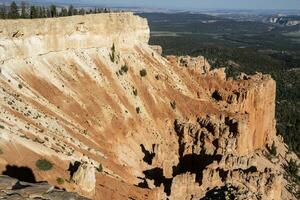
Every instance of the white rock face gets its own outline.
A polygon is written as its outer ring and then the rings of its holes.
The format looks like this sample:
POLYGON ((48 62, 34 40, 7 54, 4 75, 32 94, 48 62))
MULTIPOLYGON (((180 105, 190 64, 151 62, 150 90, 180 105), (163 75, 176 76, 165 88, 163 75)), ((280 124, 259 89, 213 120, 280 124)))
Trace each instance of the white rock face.
POLYGON ((74 16, 70 17, 66 20, 62 18, 48 19, 20 20, 0 20, 0 61, 6 60, 12 58, 23 58, 45 54, 49 52, 56 52, 70 49, 87 48, 112 46, 113 43, 117 43, 121 46, 132 46, 139 42, 146 43, 148 42, 150 33, 147 20, 129 13, 112 13, 108 14, 99 14, 84 16, 74 16))
POLYGON ((95 190, 96 179, 95 176, 95 168, 93 165, 86 163, 84 163, 80 165, 78 169, 74 174, 72 178, 73 180, 80 188, 81 189, 86 192, 91 192, 95 190))

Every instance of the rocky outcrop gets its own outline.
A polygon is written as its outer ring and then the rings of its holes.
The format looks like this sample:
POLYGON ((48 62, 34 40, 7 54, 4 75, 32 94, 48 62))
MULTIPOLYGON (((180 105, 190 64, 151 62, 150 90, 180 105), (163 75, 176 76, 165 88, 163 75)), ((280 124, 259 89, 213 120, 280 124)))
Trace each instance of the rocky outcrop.
POLYGON ((265 21, 268 23, 274 24, 282 26, 296 26, 300 24, 300 17, 296 15, 297 16, 284 16, 276 15, 278 16, 274 16, 267 19, 265 21))
POLYGON ((152 45, 150 46, 152 50, 153 50, 160 55, 162 55, 163 51, 161 46, 157 45, 152 45))
POLYGON ((184 199, 188 198, 195 199, 208 198, 213 198, 210 194, 218 191, 220 195, 227 193, 228 195, 238 199, 246 199, 250 197, 252 199, 281 199, 282 183, 281 185, 282 176, 279 167, 275 167, 270 161, 264 158, 261 150, 255 152, 255 154, 249 154, 246 156, 235 156, 236 152, 236 129, 231 128, 232 120, 227 118, 211 117, 199 117, 193 122, 183 123, 175 120, 174 129, 179 137, 178 143, 179 159, 179 163, 173 167, 173 178, 171 182, 171 199, 184 199))
POLYGON ((73 175, 72 180, 84 191, 90 193, 88 192, 93 192, 95 189, 96 182, 95 171, 95 167, 91 164, 87 162, 83 162, 85 163, 81 163, 79 167, 75 173, 73 175))
MULTIPOLYGON (((266 146, 277 140, 275 129, 275 83, 270 76, 258 74, 251 76, 242 75, 234 80, 227 77, 224 69, 211 69, 204 57, 179 57, 171 56, 166 59, 160 55, 160 49, 148 46, 149 30, 146 20, 129 13, 112 13, 96 15, 79 16, 51 19, 0 21, 0 72, 0 171, 8 175, 12 173, 23 174, 29 170, 32 182, 46 181, 67 191, 77 192, 92 199, 213 199, 215 194, 232 196, 242 199, 284 199, 285 191, 283 173, 281 165, 285 160, 280 158, 267 159, 266 146), (46 169, 36 164, 38 160, 47 161, 46 169), (56 181, 60 178, 66 181, 61 185, 56 181)), ((277 154, 284 158, 285 154, 277 154)))
POLYGON ((24 58, 46 54, 50 52, 54 52, 63 51, 69 49, 73 49, 112 46, 113 43, 117 43, 123 46, 134 46, 137 41, 147 43, 149 39, 149 28, 145 19, 137 17, 134 17, 132 13, 109 13, 111 14, 99 15, 88 15, 84 17, 79 16, 75 16, 67 20, 63 18, 47 19, 21 20, 1 20, 0 23, 0 62, 12 58, 24 58))
POLYGON ((167 56, 167 58, 171 63, 176 64, 181 67, 183 67, 187 68, 191 71, 197 72, 201 74, 205 74, 209 72, 210 70, 210 66, 208 62, 205 58, 201 56, 197 57, 183 56, 167 56))
POLYGON ((79 200, 89 200, 86 198, 78 195, 74 193, 68 192, 58 189, 54 188, 54 187, 49 185, 46 183, 28 183, 19 181, 16 179, 6 176, 0 176, 0 198, 3 199, 12 199, 16 200, 20 199, 32 200, 30 199, 52 200, 64 200, 68 199, 79 200))
POLYGON ((263 148, 267 144, 276 136, 275 107, 276 85, 274 80, 268 75, 257 74, 253 76, 242 75, 235 80, 229 79, 227 81, 224 69, 208 70, 210 69, 209 65, 205 65, 205 58, 185 58, 179 57, 177 61, 174 57, 169 57, 169 60, 174 64, 181 66, 185 66, 189 68, 195 68, 202 76, 200 83, 207 91, 215 102, 225 110, 232 113, 227 117, 231 116, 230 119, 231 129, 235 129, 236 132, 234 136, 236 139, 236 152, 240 155, 247 155, 255 150, 263 148))

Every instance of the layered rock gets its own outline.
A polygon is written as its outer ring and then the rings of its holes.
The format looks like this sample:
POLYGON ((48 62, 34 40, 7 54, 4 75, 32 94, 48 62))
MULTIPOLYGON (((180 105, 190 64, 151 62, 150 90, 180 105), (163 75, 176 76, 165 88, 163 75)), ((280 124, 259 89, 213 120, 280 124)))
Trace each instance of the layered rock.
POLYGON ((51 19, 1 21, 0 42, 0 138, 0 170, 5 173, 10 166, 15 166, 18 172, 25 167, 31 169, 36 181, 47 181, 52 185, 62 187, 68 191, 74 191, 93 199, 177 199, 206 198, 212 193, 224 191, 242 199, 246 196, 256 200, 261 196, 268 199, 280 199, 282 173, 280 164, 275 165, 264 157, 265 146, 275 139, 275 121, 274 117, 275 83, 269 76, 258 74, 250 77, 242 76, 236 80, 226 78, 224 69, 210 70, 210 66, 203 57, 173 57, 163 58, 157 48, 153 48, 148 45, 149 31, 146 20, 129 13, 112 13, 51 19), (44 171, 37 167, 35 162, 40 159, 48 159, 53 165, 52 170, 44 171), (68 181, 59 186, 56 180, 59 176, 68 181))
POLYGON ((59 189, 55 189, 54 187, 49 185, 46 183, 31 183, 23 182, 11 177, 1 175, 0 178, 0 198, 3 199, 15 199, 13 200, 22 199, 30 200, 32 199, 36 199, 59 200, 64 200, 68 199, 79 200, 88 200, 88 199, 82 196, 80 196, 74 193, 64 191, 59 189))
POLYGON ((137 17, 134 17, 132 13, 109 13, 111 14, 99 15, 76 16, 66 19, 61 18, 47 19, 19 20, 1 20, 0 23, 0 61, 7 60, 13 58, 24 58, 41 55, 51 52, 63 51, 69 49, 74 49, 100 47, 106 47, 111 46, 114 42, 124 46, 134 46, 137 41, 147 43, 149 39, 149 28, 145 19, 137 17))
POLYGON ((72 179, 82 190, 89 193, 90 192, 94 192, 96 183, 95 172, 95 167, 91 164, 87 162, 83 162, 85 163, 81 163, 79 167, 75 173, 73 174, 72 179))

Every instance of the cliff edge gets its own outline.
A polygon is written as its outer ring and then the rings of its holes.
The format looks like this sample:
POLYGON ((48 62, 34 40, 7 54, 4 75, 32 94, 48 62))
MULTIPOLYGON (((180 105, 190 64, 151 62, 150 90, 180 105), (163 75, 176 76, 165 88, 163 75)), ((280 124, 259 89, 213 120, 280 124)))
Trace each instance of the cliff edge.
POLYGON ((15 177, 27 182, 47 181, 52 185, 71 192, 75 192, 92 199, 208 199, 226 195, 239 199, 294 199, 285 188, 282 165, 286 162, 288 151, 282 140, 276 136, 275 105, 275 81, 268 75, 257 74, 252 76, 242 75, 236 79, 227 78, 224 69, 211 69, 203 57, 192 58, 187 56, 182 57, 170 56, 165 58, 160 55, 160 48, 148 45, 150 33, 146 20, 131 13, 111 13, 50 19, 0 21, 0 167, 2 174, 15 177), (280 151, 270 158, 267 146, 276 145, 280 151), (24 177, 19 174, 30 174, 24 177))
POLYGON ((51 52, 63 51, 68 49, 72 49, 100 47, 107 47, 112 45, 113 42, 118 43, 122 46, 132 46, 139 42, 147 44, 150 36, 150 31, 146 20, 142 18, 133 16, 133 13, 110 13, 108 14, 99 14, 83 16, 75 16, 64 18, 52 18, 26 20, 0 20, 0 61, 15 58, 24 58, 41 55, 51 52))

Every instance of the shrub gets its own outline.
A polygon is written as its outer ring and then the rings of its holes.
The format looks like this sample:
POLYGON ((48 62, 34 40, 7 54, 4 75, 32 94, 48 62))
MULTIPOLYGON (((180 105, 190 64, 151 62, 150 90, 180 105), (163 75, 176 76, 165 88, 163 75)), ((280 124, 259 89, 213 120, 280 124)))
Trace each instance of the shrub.
POLYGON ((136 97, 138 94, 138 93, 137 89, 133 89, 133 93, 136 97))
POLYGON ((0 125, 0 129, 4 129, 4 126, 2 125, 0 125))
POLYGON ((298 179, 299 178, 298 175, 299 167, 296 161, 292 159, 291 160, 290 159, 284 167, 285 171, 291 176, 298 179))
POLYGON ((110 58, 111 62, 115 62, 115 46, 113 43, 113 46, 111 48, 110 58))
POLYGON ((146 69, 142 69, 140 72, 140 76, 143 77, 144 77, 148 74, 147 73, 146 69))
POLYGON ((126 64, 121 67, 122 72, 127 73, 128 71, 128 66, 126 64))
POLYGON ((170 104, 173 110, 177 109, 176 108, 176 104, 175 99, 172 103, 171 101, 170 104))
POLYGON ((19 89, 22 89, 24 87, 20 84, 18 84, 19 89))
POLYGON ((137 106, 136 111, 139 115, 140 111, 140 108, 138 107, 137 106))
POLYGON ((97 169, 98 172, 103 172, 103 167, 101 163, 100 163, 98 168, 97 169))
POLYGON ((45 171, 51 170, 53 168, 53 164, 49 161, 45 159, 40 159, 36 161, 36 165, 40 170, 45 171))
POLYGON ((64 179, 59 177, 59 178, 56 179, 56 182, 60 185, 64 184, 65 179, 64 181, 64 179))
POLYGON ((277 154, 277 146, 276 148, 275 143, 274 140, 271 147, 268 147, 268 150, 272 156, 276 156, 277 154))
POLYGON ((4 154, 3 153, 3 151, 0 147, 0 155, 4 154))
POLYGON ((157 80, 159 80, 159 75, 156 75, 155 78, 157 80))

